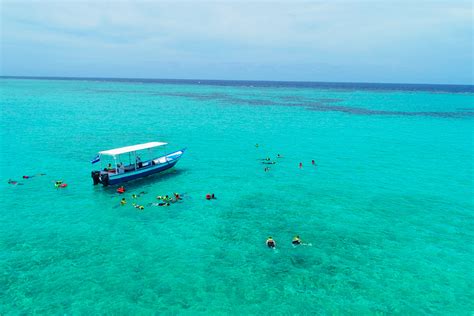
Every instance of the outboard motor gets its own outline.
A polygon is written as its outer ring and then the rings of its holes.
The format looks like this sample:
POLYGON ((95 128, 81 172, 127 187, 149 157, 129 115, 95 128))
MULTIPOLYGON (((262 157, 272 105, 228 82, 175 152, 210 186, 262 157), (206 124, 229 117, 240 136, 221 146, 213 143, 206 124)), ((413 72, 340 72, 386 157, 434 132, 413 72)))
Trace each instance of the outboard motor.
POLYGON ((91 174, 91 176, 93 180, 93 184, 96 185, 100 183, 101 182, 100 177, 100 171, 92 171, 91 174))
POLYGON ((108 186, 109 182, 109 177, 108 173, 104 173, 100 175, 100 181, 104 186, 108 186))

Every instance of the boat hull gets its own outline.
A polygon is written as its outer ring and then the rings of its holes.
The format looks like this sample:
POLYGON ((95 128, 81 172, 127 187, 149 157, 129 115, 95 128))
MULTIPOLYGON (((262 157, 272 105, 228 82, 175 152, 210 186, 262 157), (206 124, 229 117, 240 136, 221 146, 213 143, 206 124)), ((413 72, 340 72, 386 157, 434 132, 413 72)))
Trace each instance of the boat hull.
POLYGON ((140 172, 133 172, 133 174, 124 174, 124 176, 120 177, 109 177, 109 181, 108 185, 114 185, 126 182, 144 177, 162 172, 171 168, 178 162, 176 161, 163 166, 158 166, 158 167, 140 172))

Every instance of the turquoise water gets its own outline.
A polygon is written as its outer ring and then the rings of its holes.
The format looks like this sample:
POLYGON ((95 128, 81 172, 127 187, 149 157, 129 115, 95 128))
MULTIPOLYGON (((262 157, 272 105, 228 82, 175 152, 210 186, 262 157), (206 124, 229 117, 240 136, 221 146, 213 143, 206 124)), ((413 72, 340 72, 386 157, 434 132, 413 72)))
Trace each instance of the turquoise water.
POLYGON ((0 314, 212 314, 439 314, 469 315, 474 311, 473 196, 473 92, 311 87, 122 82, 0 79, 1 90, 0 229, 0 314), (114 189, 92 185, 90 161, 98 151, 155 140, 170 142, 169 149, 189 148, 173 171, 127 184, 127 206, 119 206, 120 197, 114 189), (148 207, 156 195, 184 192, 184 200, 169 207, 148 207), (284 156, 266 172, 259 158, 284 156), (147 192, 135 201, 146 206, 142 212, 132 207, 131 193, 147 192), (293 247, 290 242, 295 233, 312 246, 293 247), (268 249, 264 242, 269 235, 277 241, 277 250, 268 249), (55 190, 53 182, 61 178, 69 187, 55 190), (211 191, 218 199, 209 202, 203 197, 211 191), (7 184, 8 178, 23 182, 23 186, 7 184), (46 175, 21 180, 21 176, 41 173, 46 175))

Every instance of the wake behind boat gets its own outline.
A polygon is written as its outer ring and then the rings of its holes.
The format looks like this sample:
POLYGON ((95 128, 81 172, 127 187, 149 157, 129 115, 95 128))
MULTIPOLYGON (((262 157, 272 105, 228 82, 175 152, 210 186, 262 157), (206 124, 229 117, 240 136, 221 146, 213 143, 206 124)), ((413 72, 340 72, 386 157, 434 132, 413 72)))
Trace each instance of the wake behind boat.
POLYGON ((107 164, 103 169, 102 164, 99 170, 92 171, 91 175, 94 185, 101 183, 105 186, 118 184, 164 171, 171 168, 176 164, 183 154, 185 149, 169 153, 162 156, 154 156, 154 158, 142 161, 139 155, 140 151, 146 150, 150 151, 155 148, 167 145, 167 143, 161 142, 150 142, 148 143, 140 144, 102 151, 90 162, 95 163, 100 162, 103 156, 112 158, 111 162, 107 164), (124 165, 122 158, 129 163, 124 165), (120 155, 129 154, 125 157, 120 155))

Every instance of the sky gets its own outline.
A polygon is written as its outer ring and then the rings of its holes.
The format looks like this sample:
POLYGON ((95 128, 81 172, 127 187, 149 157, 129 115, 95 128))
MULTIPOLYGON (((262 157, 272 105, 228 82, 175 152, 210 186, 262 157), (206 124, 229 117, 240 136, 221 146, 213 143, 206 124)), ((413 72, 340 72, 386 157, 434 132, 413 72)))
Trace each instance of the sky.
POLYGON ((353 82, 473 84, 473 2, 460 0, 432 1, 340 1, 158 1, 98 0, 94 1, 0 0, 0 76, 50 76, 75 77, 252 80, 353 82))

